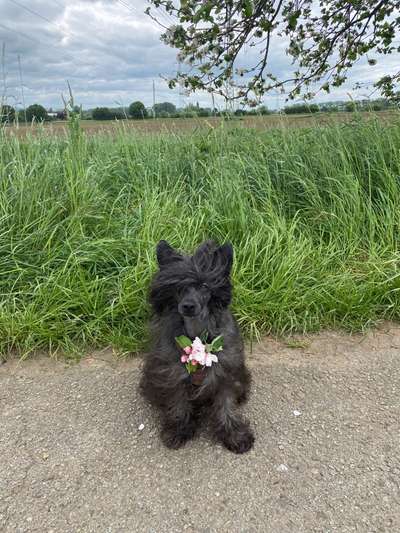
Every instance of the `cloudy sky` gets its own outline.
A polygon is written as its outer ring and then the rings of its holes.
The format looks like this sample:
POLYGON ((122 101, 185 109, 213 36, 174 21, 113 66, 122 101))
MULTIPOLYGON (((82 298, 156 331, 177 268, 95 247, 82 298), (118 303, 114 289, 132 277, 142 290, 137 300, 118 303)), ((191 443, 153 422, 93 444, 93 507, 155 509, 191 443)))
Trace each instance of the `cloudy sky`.
MULTIPOLYGON (((4 68, 0 78, 0 95, 6 92, 9 103, 17 106, 22 104, 22 86, 26 105, 37 102, 47 107, 62 108, 61 94, 67 93, 67 79, 71 85, 77 102, 85 107, 128 105, 135 100, 140 100, 150 107, 152 103, 152 88, 154 80, 157 101, 170 101, 179 106, 198 101, 202 105, 211 106, 210 96, 202 94, 187 97, 178 90, 170 91, 163 78, 177 71, 176 52, 159 41, 161 28, 143 13, 148 4, 147 0, 0 0, 0 43, 5 45, 4 68)), ((394 55, 385 58, 372 68, 361 61, 355 68, 348 84, 320 100, 347 99, 349 91, 353 96, 362 96, 368 93, 367 88, 357 92, 350 90, 356 81, 369 82, 385 73, 395 72, 399 62, 394 55)), ((284 75, 290 67, 285 51, 284 43, 276 43, 270 61, 271 68, 277 75, 284 75)), ((285 104, 283 96, 269 95, 265 99, 265 104, 272 108, 285 104)), ((164 14, 159 17, 164 23, 168 23, 168 18, 164 14)), ((251 63, 252 58, 248 49, 245 58, 251 63)))

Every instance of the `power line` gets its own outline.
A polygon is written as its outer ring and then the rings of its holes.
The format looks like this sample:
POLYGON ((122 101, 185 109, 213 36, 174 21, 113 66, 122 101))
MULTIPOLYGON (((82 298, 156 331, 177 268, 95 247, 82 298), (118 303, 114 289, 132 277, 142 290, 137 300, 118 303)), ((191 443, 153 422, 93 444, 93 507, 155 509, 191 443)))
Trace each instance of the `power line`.
MULTIPOLYGON (((10 32, 18 34, 27 39, 43 47, 49 48, 48 47, 48 45, 37 39, 32 37, 29 35, 13 28, 8 27, 1 23, 0 22, 0 27, 1 27, 10 32)), ((74 60, 77 59, 70 54, 66 52, 63 52, 63 56, 68 59, 72 61, 76 61, 74 60)))
POLYGON ((21 4, 15 0, 8 0, 11 2, 15 5, 38 17, 47 22, 55 26, 60 30, 60 26, 56 23, 50 19, 42 15, 36 11, 22 4, 21 4))
POLYGON ((0 22, 0 27, 1 27, 7 31, 18 34, 24 37, 25 38, 30 40, 38 44, 42 44, 40 41, 32 37, 25 33, 15 29, 11 28, 8 27, 1 23, 0 22))
MULTIPOLYGON (((75 37, 80 38, 79 35, 70 32, 65 30, 58 24, 52 20, 32 9, 22 4, 16 0, 8 0, 15 5, 23 9, 33 15, 56 27, 60 31, 65 35, 71 37, 75 37)), ((127 2, 124 0, 115 0, 121 5, 133 13, 138 14, 140 13, 137 10, 127 2)), ((26 34, 19 32, 29 39, 34 40, 26 34)), ((113 57, 118 57, 113 54, 110 54, 107 50, 107 53, 113 57)))
MULTIPOLYGON (((74 35, 68 31, 64 30, 61 26, 52 20, 32 9, 20 3, 16 0, 8 0, 15 5, 23 9, 29 13, 54 26, 65 35, 70 37, 74 37, 74 35)), ((39 44, 46 46, 38 40, 34 40, 39 44)), ((71 59, 75 59, 68 54, 65 55, 71 59)), ((26 34, 24 36, 33 40, 33 39, 26 34)))
MULTIPOLYGON (((16 0, 9 0, 9 1, 28 12, 36 16, 54 26, 59 30, 66 35, 70 37, 75 37, 79 39, 80 37, 78 34, 65 30, 58 24, 52 20, 32 9, 22 4, 16 0)), ((129 4, 123 0, 118 0, 116 1, 133 12, 136 12, 133 7, 134 6, 129 6, 129 4)), ((111 54, 107 51, 108 55, 118 57, 112 54, 111 54)))
POLYGON ((74 37, 74 36, 79 38, 80 37, 75 34, 75 35, 67 30, 65 30, 57 23, 43 15, 32 9, 20 3, 16 0, 8 0, 11 2, 15 5, 19 7, 41 19, 57 28, 60 31, 65 35, 70 37, 74 37))
POLYGON ((151 0, 147 0, 147 3, 152 7, 156 9, 156 10, 163 19, 165 23, 169 25, 171 24, 175 24, 175 20, 173 18, 166 10, 162 10, 162 8, 160 7, 155 8, 151 2, 149 1, 151 0))
MULTIPOLYGON (((118 3, 132 13, 136 15, 140 15, 141 14, 139 11, 126 1, 124 0, 116 0, 118 3)), ((160 29, 155 25, 153 21, 151 21, 152 25, 158 30, 160 29)))
MULTIPOLYGON (((45 21, 50 24, 54 26, 65 35, 70 37, 79 39, 82 38, 78 34, 65 30, 57 23, 34 10, 31 9, 20 3, 16 0, 9 0, 13 3, 19 7, 45 21)), ((19 33, 25 37, 43 46, 46 46, 38 40, 34 39, 28 35, 18 31, 19 30, 12 30, 19 33)), ((121 58, 112 53, 107 49, 104 52, 111 57, 115 58, 120 60, 121 58)), ((71 55, 66 52, 65 57, 73 61, 76 59, 71 55)), ((95 40, 103 44, 100 40, 95 38, 95 40)), ((2 26, 7 29, 4 25, 0 24, 2 26)))
POLYGON ((132 6, 132 5, 127 2, 126 2, 123 0, 115 0, 119 3, 124 7, 133 13, 138 14, 140 13, 132 6))
MULTIPOLYGON (((63 29, 60 25, 44 15, 30 8, 16 0, 9 0, 15 5, 49 24, 53 25, 61 32, 66 35, 80 39, 80 36, 63 29)), ((33 37, 23 32, 0 23, 0 27, 8 31, 19 35, 42 46, 46 46, 48 49, 48 45, 33 37)), ((133 14, 140 14, 134 7, 124 0, 116 0, 120 5, 127 9, 133 14)), ((20 73, 21 87, 23 86, 20 58, 18 55, 18 60, 20 73)), ((71 54, 64 52, 64 57, 74 61, 75 58, 71 54)), ((106 54, 120 60, 121 58, 111 53, 107 49, 106 54)), ((158 29, 159 29, 152 20, 152 25, 158 29)))

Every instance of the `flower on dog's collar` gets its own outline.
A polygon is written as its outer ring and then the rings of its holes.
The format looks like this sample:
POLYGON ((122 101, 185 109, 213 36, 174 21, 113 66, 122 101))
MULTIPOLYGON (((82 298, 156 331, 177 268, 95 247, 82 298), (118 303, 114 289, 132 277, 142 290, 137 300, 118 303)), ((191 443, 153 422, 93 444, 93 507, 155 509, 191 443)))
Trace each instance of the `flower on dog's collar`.
POLYGON ((184 352, 181 357, 181 361, 186 367, 189 374, 193 374, 201 368, 207 367, 211 367, 213 363, 218 363, 218 357, 213 352, 217 352, 223 350, 223 337, 221 336, 216 337, 210 344, 204 344, 198 336, 192 342, 187 336, 181 336, 176 338, 176 341, 180 348, 182 348, 184 352))

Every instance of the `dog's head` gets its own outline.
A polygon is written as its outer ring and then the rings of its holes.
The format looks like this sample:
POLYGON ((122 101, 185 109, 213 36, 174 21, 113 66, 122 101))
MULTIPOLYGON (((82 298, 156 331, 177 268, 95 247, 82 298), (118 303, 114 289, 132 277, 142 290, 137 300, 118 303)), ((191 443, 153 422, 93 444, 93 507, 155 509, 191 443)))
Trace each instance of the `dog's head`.
POLYGON ((150 293, 150 302, 158 314, 165 309, 176 309, 182 317, 191 318, 199 316, 212 309, 225 308, 231 303, 231 290, 230 275, 233 258, 233 247, 229 244, 218 246, 212 241, 206 241, 198 248, 192 256, 182 254, 173 248, 165 241, 159 241, 156 250, 159 269, 153 280, 150 293))

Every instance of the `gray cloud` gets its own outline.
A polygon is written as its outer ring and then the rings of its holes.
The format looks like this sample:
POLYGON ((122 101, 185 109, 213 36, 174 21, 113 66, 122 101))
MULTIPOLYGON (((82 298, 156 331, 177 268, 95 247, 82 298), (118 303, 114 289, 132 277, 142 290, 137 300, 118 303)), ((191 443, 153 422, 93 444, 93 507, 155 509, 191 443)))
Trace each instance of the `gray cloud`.
MULTIPOLYGON (((186 97, 178 90, 170 91, 161 76, 167 77, 177 70, 176 52, 159 41, 161 28, 143 13, 148 3, 144 0, 77 0, 73 2, 66 0, 0 0, 0 43, 5 43, 5 81, 0 79, 0 95, 5 91, 10 101, 20 104, 22 100, 18 56, 20 56, 25 98, 27 104, 38 102, 49 107, 58 108, 62 107, 61 93, 67 93, 67 79, 71 85, 77 102, 86 107, 105 105, 127 104, 138 99, 148 105, 152 105, 152 85, 154 80, 156 88, 156 100, 161 101, 168 100, 181 105, 190 101, 198 101, 203 105, 211 105, 210 95, 200 94, 186 97)), ((319 99, 344 99, 355 81, 368 81, 379 73, 393 72, 396 68, 397 58, 389 56, 372 70, 364 61, 355 67, 350 81, 345 87, 319 99)), ((281 76, 290 72, 290 63, 284 52, 285 46, 283 42, 275 42, 270 61, 271 70, 281 76)), ((284 96, 267 95, 264 102, 272 107, 283 103, 284 96)), ((252 63, 257 53, 253 48, 244 51, 242 59, 244 64, 252 63)))

